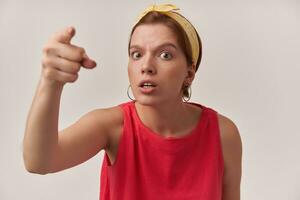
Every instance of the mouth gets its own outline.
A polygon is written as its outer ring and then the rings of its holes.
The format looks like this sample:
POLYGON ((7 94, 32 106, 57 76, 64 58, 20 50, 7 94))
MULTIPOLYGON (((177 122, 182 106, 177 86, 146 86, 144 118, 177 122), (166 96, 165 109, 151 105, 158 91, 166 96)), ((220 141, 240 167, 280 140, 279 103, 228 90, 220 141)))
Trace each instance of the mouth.
POLYGON ((139 85, 139 87, 144 88, 153 88, 157 86, 154 82, 150 81, 142 81, 139 85))
POLYGON ((153 93, 156 89, 157 85, 153 82, 149 80, 145 80, 143 81, 139 84, 140 92, 144 94, 147 94, 148 95, 153 93))
POLYGON ((153 85, 142 85, 139 87, 144 88, 153 88, 157 86, 153 85))

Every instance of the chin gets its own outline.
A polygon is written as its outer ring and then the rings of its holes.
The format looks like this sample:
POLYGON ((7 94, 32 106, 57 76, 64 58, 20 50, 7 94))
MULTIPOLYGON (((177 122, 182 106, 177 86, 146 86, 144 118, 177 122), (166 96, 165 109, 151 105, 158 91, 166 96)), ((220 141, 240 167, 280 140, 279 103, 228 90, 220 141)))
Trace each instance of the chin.
POLYGON ((154 96, 148 96, 140 95, 142 96, 138 96, 135 101, 139 103, 140 105, 149 106, 159 106, 171 104, 169 103, 175 100, 175 97, 174 99, 170 99, 170 97, 154 96))
POLYGON ((147 106, 153 106, 158 104, 161 103, 161 99, 159 97, 147 96, 140 96, 138 97, 137 97, 135 101, 142 105, 147 106))

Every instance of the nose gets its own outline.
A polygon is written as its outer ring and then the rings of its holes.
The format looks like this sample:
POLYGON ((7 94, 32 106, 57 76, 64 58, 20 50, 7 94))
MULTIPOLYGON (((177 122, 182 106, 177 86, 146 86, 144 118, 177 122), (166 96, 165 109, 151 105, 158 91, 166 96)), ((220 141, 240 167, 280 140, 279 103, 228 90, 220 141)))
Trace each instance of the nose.
POLYGON ((151 74, 155 74, 156 72, 155 65, 153 64, 155 64, 150 54, 149 56, 145 56, 144 59, 144 61, 142 65, 141 70, 142 73, 151 74))

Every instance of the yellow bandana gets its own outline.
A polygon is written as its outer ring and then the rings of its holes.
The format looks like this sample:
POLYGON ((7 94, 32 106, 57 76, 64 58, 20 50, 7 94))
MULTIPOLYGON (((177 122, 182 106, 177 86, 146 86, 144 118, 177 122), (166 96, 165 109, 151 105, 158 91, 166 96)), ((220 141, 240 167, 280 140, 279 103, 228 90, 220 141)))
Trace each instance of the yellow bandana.
POLYGON ((200 45, 198 40, 197 33, 195 29, 191 23, 185 18, 177 12, 176 11, 180 9, 174 5, 170 4, 163 4, 157 5, 153 4, 146 8, 138 17, 134 26, 147 14, 152 11, 154 11, 159 12, 168 16, 178 22, 185 31, 188 37, 192 50, 192 57, 194 65, 196 65, 198 60, 200 48, 200 45))

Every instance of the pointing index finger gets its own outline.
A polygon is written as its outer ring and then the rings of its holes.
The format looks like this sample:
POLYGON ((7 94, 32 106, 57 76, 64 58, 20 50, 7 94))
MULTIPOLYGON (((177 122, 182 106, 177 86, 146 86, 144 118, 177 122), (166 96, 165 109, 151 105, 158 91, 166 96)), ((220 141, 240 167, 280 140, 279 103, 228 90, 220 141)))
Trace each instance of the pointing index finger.
POLYGON ((74 27, 72 26, 70 26, 66 28, 65 29, 54 34, 53 39, 58 42, 67 43, 65 44, 70 44, 71 39, 74 37, 75 33, 76 32, 74 27))

